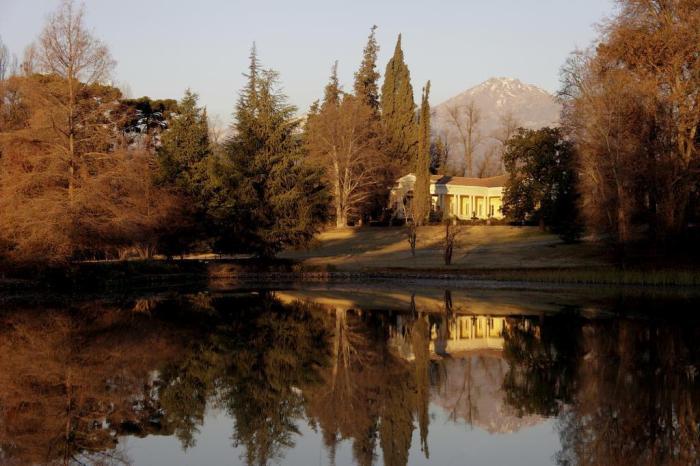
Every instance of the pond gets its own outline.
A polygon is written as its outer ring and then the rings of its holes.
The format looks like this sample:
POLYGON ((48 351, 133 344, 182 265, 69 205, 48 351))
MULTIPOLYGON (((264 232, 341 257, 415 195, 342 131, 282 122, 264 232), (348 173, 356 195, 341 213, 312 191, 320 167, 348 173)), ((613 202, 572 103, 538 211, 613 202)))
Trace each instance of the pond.
POLYGON ((0 304, 0 463, 10 465, 76 464, 193 465, 394 465, 697 464, 700 460, 700 319, 692 313, 699 300, 693 296, 659 296, 616 291, 463 289, 348 284, 333 286, 180 290, 115 296, 14 298, 0 304))

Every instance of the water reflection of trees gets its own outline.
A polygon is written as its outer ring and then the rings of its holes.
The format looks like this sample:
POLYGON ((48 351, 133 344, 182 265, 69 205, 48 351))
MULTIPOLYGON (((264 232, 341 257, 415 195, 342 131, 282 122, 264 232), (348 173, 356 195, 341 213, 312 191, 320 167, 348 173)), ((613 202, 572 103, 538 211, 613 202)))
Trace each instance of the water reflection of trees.
POLYGON ((700 351, 697 342, 700 335, 700 326, 693 323, 631 319, 584 320, 573 314, 563 314, 538 320, 514 319, 507 336, 505 354, 512 367, 504 382, 509 401, 522 412, 557 416, 562 445, 556 460, 561 464, 619 465, 696 464, 700 461, 700 388, 697 373, 700 351))
POLYGON ((270 293, 215 297, 205 295, 145 300, 117 305, 98 303, 40 309, 24 308, 0 313, 0 461, 9 464, 129 463, 117 444, 120 436, 176 435, 184 449, 194 446, 208 405, 225 410, 235 421, 231 427, 233 444, 241 446, 246 464, 263 465, 283 458, 304 421, 321 433, 332 461, 339 443, 349 441, 356 464, 375 465, 380 451, 385 465, 407 465, 413 432, 417 431, 422 453, 429 457, 429 404, 437 401, 453 419, 500 431, 520 428, 517 417, 556 416, 563 446, 556 459, 562 464, 689 464, 698 462, 699 392, 697 374, 699 326, 626 319, 589 320, 572 310, 538 318, 510 317, 505 320, 500 348, 451 353, 457 332, 475 328, 476 316, 455 316, 448 292, 443 313, 424 313, 413 304, 404 313, 374 312, 320 306, 307 302, 282 302, 270 293), (504 401, 514 415, 500 410, 504 401))
POLYGON ((323 372, 323 383, 306 391, 308 402, 306 411, 311 424, 321 429, 332 460, 337 445, 341 440, 351 439, 354 459, 358 465, 370 465, 375 463, 377 444, 381 450, 385 465, 407 465, 415 418, 418 422, 423 450, 427 456, 428 400, 427 375, 429 332, 426 318, 412 318, 409 325, 398 329, 391 315, 368 314, 359 311, 335 309, 329 312, 329 327, 333 329, 331 346, 332 352, 331 364, 323 372), (403 358, 386 343, 392 331, 402 333, 418 356, 413 363, 403 358))
POLYGON ((0 319, 0 450, 7 461, 15 461, 19 464, 48 463, 125 463, 129 460, 116 450, 118 436, 123 433, 142 435, 171 433, 171 427, 161 422, 157 404, 153 398, 154 383, 150 373, 160 360, 176 358, 182 353, 174 342, 180 332, 171 326, 161 325, 144 318, 132 320, 113 308, 96 305, 65 310, 44 309, 35 311, 23 310, 3 314, 0 319))

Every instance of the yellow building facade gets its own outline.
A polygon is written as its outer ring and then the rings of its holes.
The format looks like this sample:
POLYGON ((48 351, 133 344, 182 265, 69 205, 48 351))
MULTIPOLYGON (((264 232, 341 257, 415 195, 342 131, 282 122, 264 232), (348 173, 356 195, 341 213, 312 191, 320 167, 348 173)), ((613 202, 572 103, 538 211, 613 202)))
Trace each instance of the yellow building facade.
MULTIPOLYGON (((441 212, 445 217, 465 220, 476 219, 503 219, 502 205, 503 192, 506 179, 505 175, 487 178, 473 178, 435 175, 431 176, 430 189, 433 210, 441 212)), ((397 218, 407 218, 412 200, 415 178, 414 174, 408 174, 397 181, 390 194, 390 206, 394 211, 397 218)))

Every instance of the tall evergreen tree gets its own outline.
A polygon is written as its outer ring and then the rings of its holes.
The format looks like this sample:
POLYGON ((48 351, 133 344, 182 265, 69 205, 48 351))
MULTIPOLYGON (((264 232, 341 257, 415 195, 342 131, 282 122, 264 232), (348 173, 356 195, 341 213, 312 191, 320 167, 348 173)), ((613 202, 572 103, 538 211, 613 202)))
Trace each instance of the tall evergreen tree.
POLYGON ((175 192, 180 202, 178 212, 174 212, 158 233, 158 241, 160 252, 169 256, 182 254, 192 247, 192 243, 205 237, 204 224, 206 210, 205 187, 208 182, 208 173, 207 169, 211 155, 207 117, 205 109, 197 106, 198 96, 188 89, 177 107, 177 115, 172 118, 170 128, 163 133, 160 146, 157 150, 158 171, 157 181, 162 187, 170 189, 175 192))
POLYGON ((210 216, 218 233, 214 246, 218 252, 245 252, 264 257, 272 256, 287 246, 304 244, 312 238, 325 218, 327 198, 321 179, 321 171, 308 165, 303 156, 298 117, 294 116, 296 108, 288 103, 285 95, 278 91, 278 74, 271 70, 261 70, 254 46, 251 52, 247 86, 241 91, 235 112, 235 133, 227 145, 226 156, 217 161, 210 189, 211 193, 210 216))
POLYGON ((198 198, 201 194, 206 175, 206 163, 211 152, 210 148, 208 126, 206 110, 197 106, 198 96, 188 89, 178 106, 177 115, 172 121, 170 129, 163 134, 162 143, 157 152, 160 171, 160 181, 165 184, 174 186, 184 194, 193 198, 198 198))
POLYGON ((430 152, 430 107, 429 103, 430 81, 428 81, 422 93, 421 107, 419 119, 417 153, 415 172, 416 179, 414 187, 414 193, 412 202, 413 216, 415 224, 419 226, 425 223, 429 212, 430 204, 430 165, 431 161, 430 152))
POLYGON ((376 219, 382 216, 388 201, 388 187, 392 184, 398 171, 395 163, 391 163, 394 159, 380 146, 384 145, 382 127, 378 124, 380 120, 380 102, 378 81, 381 75, 377 70, 377 56, 380 49, 376 39, 376 32, 377 26, 373 26, 363 52, 363 57, 359 68, 354 75, 354 94, 361 105, 369 109, 364 117, 370 119, 365 126, 372 130, 367 136, 377 149, 372 156, 377 158, 373 162, 372 176, 375 182, 371 188, 367 191, 366 196, 359 211, 360 217, 364 220, 376 219))
POLYGON ((331 73, 330 78, 328 83, 324 89, 324 96, 322 104, 322 108, 325 108, 329 106, 333 106, 337 107, 339 105, 342 92, 340 86, 337 72, 338 68, 338 62, 336 61, 331 69, 331 73))
POLYGON ((379 115, 379 95, 378 82, 380 75, 377 69, 377 55, 379 51, 379 46, 376 39, 375 32, 378 26, 374 25, 371 30, 368 40, 363 52, 363 58, 359 70, 355 73, 354 92, 356 97, 360 99, 372 109, 375 115, 379 115))
POLYGON ((388 154, 401 169, 411 168, 415 159, 417 141, 416 134, 416 124, 415 113, 416 107, 413 96, 413 90, 410 80, 410 72, 405 62, 401 45, 401 35, 399 35, 393 56, 387 64, 382 90, 381 100, 382 120, 386 133, 388 154))

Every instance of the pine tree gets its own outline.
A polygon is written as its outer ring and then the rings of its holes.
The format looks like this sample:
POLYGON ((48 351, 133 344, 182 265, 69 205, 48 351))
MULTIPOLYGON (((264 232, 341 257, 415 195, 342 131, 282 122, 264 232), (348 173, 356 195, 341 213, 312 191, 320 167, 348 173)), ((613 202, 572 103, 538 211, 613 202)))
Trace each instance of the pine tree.
POLYGON ((157 152, 160 171, 160 179, 161 183, 175 187, 187 196, 198 197, 202 191, 202 185, 205 181, 207 160, 211 152, 208 133, 208 127, 206 111, 197 106, 198 96, 188 89, 178 106, 178 115, 172 120, 171 127, 162 135, 162 143, 157 152))
POLYGON ((189 250, 196 241, 204 238, 205 234, 204 228, 206 208, 205 188, 208 182, 208 172, 207 168, 212 156, 210 142, 206 110, 197 106, 198 95, 187 89, 183 98, 177 105, 177 115, 172 118, 170 128, 161 136, 161 145, 157 150, 158 173, 156 178, 160 186, 173 192, 177 200, 178 209, 174 210, 157 234, 158 249, 167 256, 180 255, 189 250))
POLYGON ((339 105, 342 92, 340 86, 337 72, 338 70, 338 62, 336 61, 332 67, 331 71, 331 75, 328 83, 324 89, 324 96, 322 106, 324 108, 330 105, 337 107, 339 105))
POLYGON ((393 56, 387 64, 381 98, 382 120, 387 139, 387 151, 392 160, 401 169, 411 168, 415 159, 417 141, 416 137, 415 104, 413 97, 413 90, 410 80, 410 71, 405 63, 401 43, 401 35, 399 35, 393 56))
POLYGON ((278 91, 278 74, 271 70, 261 70, 254 46, 251 52, 247 86, 241 92, 235 111, 235 134, 227 145, 226 156, 219 160, 214 169, 214 178, 210 187, 212 194, 210 216, 217 231, 214 247, 218 252, 248 252, 263 257, 271 257, 287 246, 304 244, 312 238, 325 218, 327 195, 321 180, 321 171, 306 163, 300 138, 299 121, 295 116, 296 108, 287 103, 287 97, 278 91))
POLYGON ((415 224, 419 226, 425 223, 430 207, 430 110, 429 102, 430 81, 428 81, 423 91, 421 105, 418 132, 418 137, 417 154, 415 170, 416 181, 414 187, 414 192, 412 204, 413 212, 413 217, 415 224))
POLYGON ((379 51, 379 46, 376 40, 375 33, 377 27, 376 25, 371 28, 371 32, 363 52, 363 58, 359 70, 355 73, 354 92, 356 97, 360 99, 371 108, 377 117, 379 114, 379 97, 378 82, 380 75, 376 69, 377 55, 379 51))
POLYGON ((361 219, 368 220, 381 217, 385 210, 388 200, 388 187, 392 184, 398 172, 396 165, 393 161, 393 157, 379 147, 384 144, 383 133, 380 123, 380 105, 378 81, 381 75, 377 70, 377 56, 380 49, 376 39, 376 32, 377 26, 373 26, 364 49, 362 61, 354 76, 354 94, 360 104, 370 110, 365 117, 369 119, 366 126, 372 130, 371 134, 366 135, 375 147, 374 156, 372 175, 375 183, 367 192, 358 213, 361 219))

